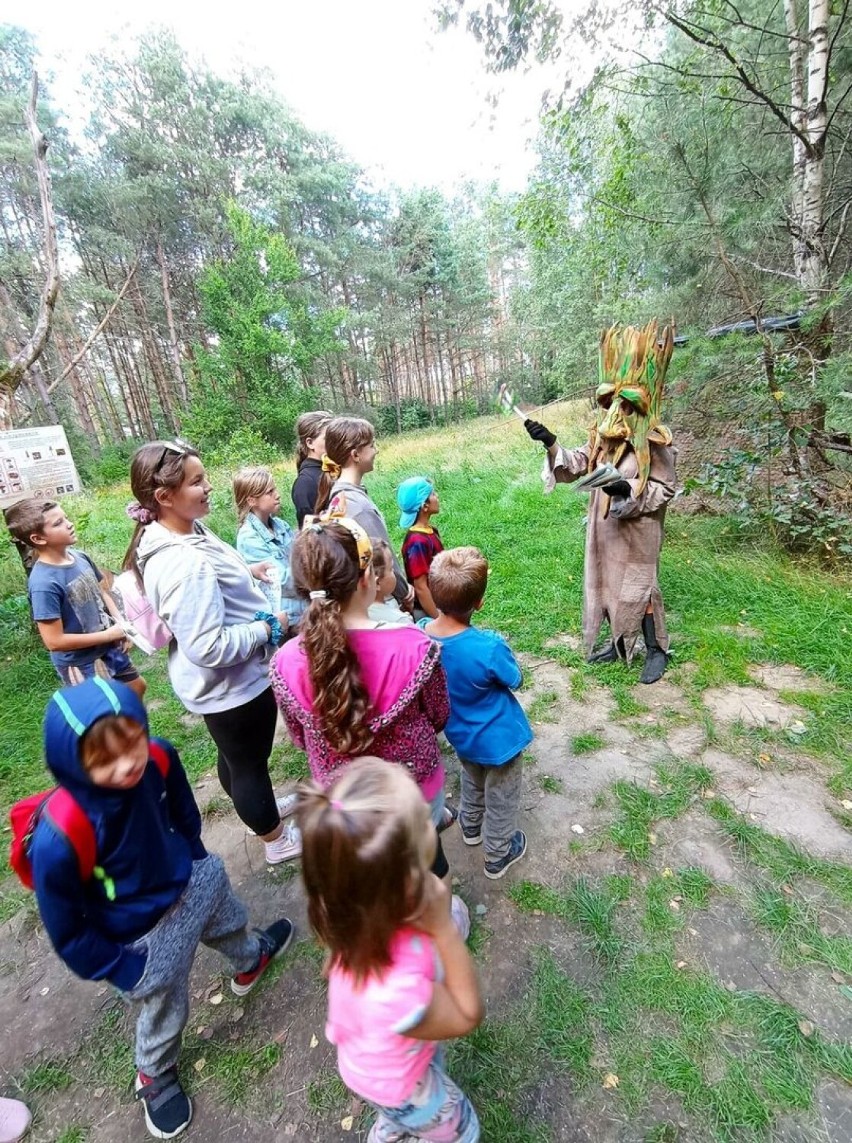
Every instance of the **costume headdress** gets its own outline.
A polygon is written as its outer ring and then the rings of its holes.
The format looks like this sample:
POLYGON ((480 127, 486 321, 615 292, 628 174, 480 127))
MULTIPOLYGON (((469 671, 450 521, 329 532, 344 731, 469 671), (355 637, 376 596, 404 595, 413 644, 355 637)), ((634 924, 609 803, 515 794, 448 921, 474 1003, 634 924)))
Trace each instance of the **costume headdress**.
POLYGON ((640 482, 635 494, 644 491, 650 472, 650 443, 670 445, 673 437, 668 429, 659 422, 666 373, 673 349, 674 326, 666 326, 659 332, 657 321, 652 321, 642 329, 614 326, 601 333, 599 356, 599 384, 596 391, 597 419, 590 432, 589 472, 608 461, 617 465, 629 445, 636 454, 640 482))

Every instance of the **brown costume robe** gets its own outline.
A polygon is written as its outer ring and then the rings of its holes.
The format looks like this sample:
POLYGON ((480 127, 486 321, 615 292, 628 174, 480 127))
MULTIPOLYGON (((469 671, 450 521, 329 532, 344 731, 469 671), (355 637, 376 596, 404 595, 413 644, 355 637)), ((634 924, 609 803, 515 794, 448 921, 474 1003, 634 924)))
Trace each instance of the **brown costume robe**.
MULTIPOLYGON (((612 499, 599 489, 591 492, 588 512, 584 575, 583 635, 587 654, 592 652, 603 622, 608 620, 614 642, 623 639, 626 658, 630 661, 648 602, 652 604, 657 642, 662 650, 668 651, 669 643, 662 597, 658 583, 658 570, 666 506, 676 492, 675 451, 674 447, 650 443, 651 465, 649 479, 644 491, 636 498, 638 467, 634 451, 629 446, 617 466, 621 477, 631 483, 635 494, 622 500, 612 499)), ((546 455, 542 475, 545 493, 551 493, 557 483, 569 483, 588 473, 589 444, 570 451, 558 445, 555 456, 546 455)))

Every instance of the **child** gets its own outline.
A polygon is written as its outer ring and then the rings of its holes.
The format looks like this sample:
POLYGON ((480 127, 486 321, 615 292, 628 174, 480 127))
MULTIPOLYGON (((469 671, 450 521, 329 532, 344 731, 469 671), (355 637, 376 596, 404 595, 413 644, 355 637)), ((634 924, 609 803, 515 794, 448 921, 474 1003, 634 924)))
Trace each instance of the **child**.
POLYGON ((367 1143, 390 1143, 397 1140, 439 1140, 443 1143, 477 1143, 480 1137, 478 1118, 469 1100, 445 1072, 441 1040, 465 1036, 480 1024, 483 1010, 473 962, 451 917, 449 889, 428 871, 436 844, 427 809, 414 783, 404 769, 373 758, 355 760, 327 792, 312 783, 301 787, 298 813, 303 836, 303 872, 311 924, 328 951, 328 1017, 325 1034, 337 1048, 340 1077, 378 1112, 367 1143))
POLYGON ((325 436, 326 428, 333 418, 333 414, 324 410, 303 413, 296 421, 296 431, 298 438, 296 461, 297 476, 290 491, 296 514, 298 528, 302 527, 305 516, 316 512, 316 505, 322 471, 322 458, 325 451, 325 436))
POLYGON ((136 499, 126 509, 136 525, 123 565, 137 575, 154 609, 172 631, 168 660, 169 679, 177 696, 190 712, 201 716, 217 747, 218 778, 244 824, 264 841, 266 863, 277 864, 296 857, 301 850, 296 823, 281 820, 288 813, 286 799, 276 802, 268 767, 278 715, 268 676, 271 649, 282 642, 290 621, 286 612, 273 613, 255 580, 264 565, 249 566, 233 548, 218 538, 202 521, 209 512, 211 487, 197 452, 182 441, 157 441, 140 446, 131 461, 131 487, 136 499))
POLYGON ((411 614, 401 609, 393 596, 396 579, 393 567, 393 556, 389 544, 382 540, 372 542, 373 554, 372 563, 377 585, 376 601, 368 608, 368 617, 383 624, 411 625, 413 621, 411 614))
POLYGON ((33 548, 37 558, 28 578, 28 592, 34 621, 55 668, 64 684, 74 685, 96 675, 116 679, 130 686, 141 697, 145 694, 146 684, 127 655, 125 631, 115 603, 104 586, 104 576, 91 558, 73 546, 76 540, 75 527, 56 502, 25 499, 6 510, 5 518, 14 542, 20 546, 33 548))
POLYGON ((55 951, 68 967, 82 979, 110 981, 128 1000, 141 1002, 136 1028, 136 1094, 143 1102, 148 1132, 159 1138, 170 1138, 184 1130, 193 1115, 190 1101, 181 1087, 176 1069, 182 1033, 188 1018, 190 968, 199 942, 219 950, 233 965, 232 990, 241 997, 253 988, 271 961, 289 945, 294 931, 290 921, 282 918, 264 931, 248 930, 246 908, 233 892, 220 857, 208 854, 201 840, 201 817, 175 747, 162 739, 157 743, 169 756, 166 774, 150 759, 147 716, 141 701, 125 686, 97 678, 55 693, 47 708, 45 723, 46 762, 59 784, 71 794, 93 825, 96 846, 94 876, 82 881, 77 853, 46 811, 40 815, 29 850, 39 911, 55 951))
MULTIPOLYGON (((361 527, 349 518, 312 523, 293 542, 292 565, 297 592, 310 601, 297 637, 275 654, 271 673, 273 689, 294 744, 306 751, 312 778, 327 788, 353 757, 368 751, 409 768, 430 807, 436 827, 450 825, 455 816, 444 804, 444 769, 437 737, 449 714, 448 696, 438 647, 414 626, 386 628, 368 617, 376 592, 370 540, 361 527)), ((449 869, 439 841, 434 872, 444 877, 449 869)))
POLYGON ((289 524, 277 514, 280 510, 281 502, 272 474, 265 467, 245 467, 233 478, 233 492, 238 515, 239 529, 236 540, 236 549, 249 564, 265 561, 272 564, 276 574, 274 582, 260 584, 273 612, 287 611, 291 630, 296 626, 305 608, 304 602, 295 593, 290 566, 290 555, 294 534, 289 524))
MULTIPOLYGON (((355 520, 372 540, 382 539, 389 544, 389 537, 384 517, 369 496, 362 482, 365 475, 373 471, 377 450, 373 425, 365 419, 346 417, 335 417, 327 427, 325 444, 326 450, 322 463, 323 472, 317 502, 317 512, 325 511, 334 496, 340 507, 339 514, 355 520)), ((398 562, 394 556, 396 584, 393 594, 399 605, 411 611, 415 599, 414 590, 410 587, 398 562)))
POLYGON ((440 644, 452 709, 444 732, 458 754, 462 768, 460 822, 465 843, 473 846, 485 842, 485 877, 499 879, 526 852, 526 835, 517 826, 522 777, 521 752, 532 742, 533 734, 522 708, 510 691, 521 686, 522 672, 504 639, 496 633, 471 627, 471 615, 482 606, 488 578, 488 562, 476 548, 466 547, 447 550, 436 557, 429 572, 430 590, 440 613, 438 619, 424 625, 424 630, 440 644))
POLYGON ((424 477, 412 477, 402 482, 397 491, 397 499, 401 512, 399 523, 401 528, 408 529, 401 548, 406 577, 413 587, 416 594, 415 617, 419 619, 425 616, 436 619, 438 612, 428 586, 428 571, 435 556, 444 550, 438 530, 430 524, 431 517, 438 514, 440 507, 439 500, 432 483, 424 477))

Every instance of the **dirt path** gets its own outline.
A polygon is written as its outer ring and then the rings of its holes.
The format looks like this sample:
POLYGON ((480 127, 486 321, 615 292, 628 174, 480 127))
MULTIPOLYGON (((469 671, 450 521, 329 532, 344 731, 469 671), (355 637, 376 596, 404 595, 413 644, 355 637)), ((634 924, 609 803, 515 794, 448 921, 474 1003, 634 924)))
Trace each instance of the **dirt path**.
MULTIPOLYGON (((796 752, 795 724, 803 715, 780 695, 817 685, 791 668, 761 668, 750 686, 705 693, 700 710, 684 667, 653 688, 633 687, 631 712, 619 715, 613 693, 546 658, 526 656, 524 664, 531 681, 522 698, 537 720, 524 791, 522 823, 529 836, 529 855, 502 882, 488 882, 481 873, 482 851, 465 847, 455 830, 445 840, 453 874, 480 925, 475 940, 491 1023, 515 1019, 529 987, 536 950, 545 949, 563 973, 582 987, 593 986, 599 969, 579 926, 543 910, 520 911, 510 887, 525 880, 559 893, 576 877, 597 883, 611 875, 629 877, 637 893, 684 868, 702 869, 713 883, 709 897, 672 936, 681 964, 707 974, 733 994, 752 992, 792 1006, 827 1042, 852 1042, 852 983, 846 973, 786 956, 773 932, 756 923, 748 907, 754 869, 707 807, 725 805, 743 822, 830 862, 849 861, 850 837, 819 763, 796 752), (651 822, 646 860, 632 860, 611 839, 620 807, 613 783, 633 784, 653 795, 666 791, 666 768, 680 762, 706 768, 712 780, 669 819, 651 822), (793 730, 771 755, 756 752, 742 731, 753 725, 793 730)), ((257 923, 285 914, 297 921, 301 941, 269 984, 241 1005, 229 994, 214 955, 201 951, 193 975, 194 1004, 185 1054, 186 1073, 195 1088, 196 1117, 188 1137, 200 1143, 238 1139, 335 1141, 366 1138, 359 1107, 339 1087, 323 1032, 324 1004, 317 954, 308 940, 302 893, 293 869, 268 870, 262 863, 259 845, 232 814, 215 814, 204 824, 207 845, 222 854, 257 923)), ((23 1088, 37 1115, 31 1139, 115 1143, 149 1138, 131 1096, 130 1024, 108 989, 75 980, 54 957, 29 907, 0 928, 0 998, 5 1032, 0 1087, 9 1095, 23 1088)), ((607 1041, 597 1036, 591 1062, 592 1081, 575 1087, 570 1069, 545 1066, 524 1087, 514 1112, 519 1126, 499 1130, 486 1143, 532 1140, 700 1140, 713 1137, 707 1121, 672 1089, 654 1088, 640 1107, 611 1085, 607 1041)), ((811 1106, 778 1115, 763 1133, 768 1139, 846 1143, 852 1138, 852 1091, 839 1079, 820 1074, 811 1106)), ((825 937, 851 937, 849 918, 816 875, 797 884, 825 937)), ((197 790, 202 805, 220 792, 210 777, 197 790)))

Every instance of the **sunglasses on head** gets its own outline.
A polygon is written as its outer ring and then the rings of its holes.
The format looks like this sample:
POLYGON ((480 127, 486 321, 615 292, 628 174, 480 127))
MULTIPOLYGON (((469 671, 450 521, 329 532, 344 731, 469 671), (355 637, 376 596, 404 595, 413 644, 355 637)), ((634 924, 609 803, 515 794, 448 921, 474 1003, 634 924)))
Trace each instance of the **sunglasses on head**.
POLYGON ((162 453, 153 471, 154 474, 158 473, 170 453, 180 456, 186 456, 192 447, 186 442, 176 440, 166 444, 163 449, 162 453))

